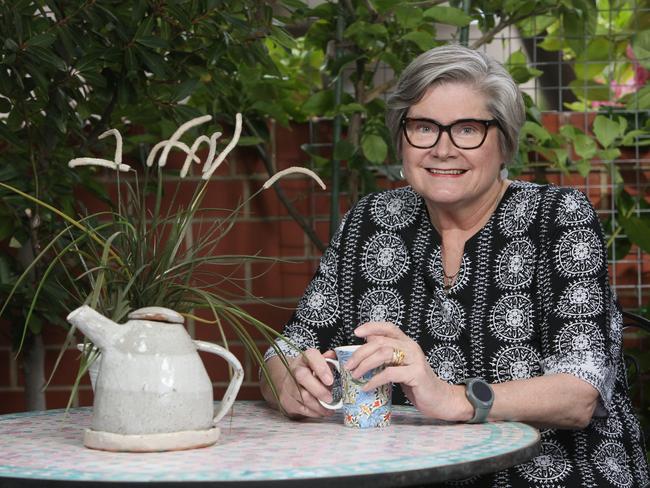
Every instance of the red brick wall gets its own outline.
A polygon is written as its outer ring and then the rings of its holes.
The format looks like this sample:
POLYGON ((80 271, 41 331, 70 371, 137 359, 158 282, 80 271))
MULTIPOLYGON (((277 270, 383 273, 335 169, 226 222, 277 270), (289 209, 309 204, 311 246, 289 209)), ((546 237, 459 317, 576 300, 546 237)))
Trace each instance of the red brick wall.
MULTIPOLYGON (((223 254, 258 254, 293 261, 273 264, 247 263, 234 273, 245 290, 265 300, 239 299, 238 303, 259 319, 279 330, 287 320, 317 266, 320 254, 288 214, 272 188, 261 194, 245 206, 237 224, 221 242, 216 252, 223 254)), ((251 149, 244 148, 231 156, 215 175, 204 205, 208 207, 233 208, 242 200, 259 189, 267 177, 263 164, 251 149)), ((327 241, 330 192, 322 190, 305 177, 291 177, 280 182, 293 204, 314 227, 323 241, 327 241)), ((21 365, 12 356, 6 327, 0 325, 0 413, 25 410, 21 365)), ((617 285, 633 285, 618 290, 625 306, 636 307, 640 299, 634 285, 650 283, 650 257, 632 248, 630 262, 617 265, 617 285)), ((278 170, 295 165, 308 165, 308 158, 299 145, 309 141, 308 126, 301 126, 290 130, 278 128, 276 162, 278 170)), ((63 360, 46 392, 48 409, 66 406, 77 369, 78 352, 71 349, 64 352, 63 360)), ((587 179, 550 172, 547 176, 553 182, 573 185, 586 192, 596 207, 604 212, 608 209, 608 199, 604 198, 603 174, 595 170, 587 179)), ((247 373, 238 399, 260 399, 257 370, 234 335, 228 334, 229 346, 240 359, 247 373)), ((46 327, 44 334, 46 349, 46 376, 50 375, 66 334, 59 327, 46 327)), ((227 385, 227 370, 223 361, 212 355, 201 353, 207 369, 215 384, 215 397, 220 398, 227 385)), ((220 338, 214 326, 191 322, 187 327, 197 339, 219 342, 220 338)), ((637 166, 641 168, 642 181, 639 187, 638 171, 631 176, 630 184, 632 189, 647 191, 647 183, 650 176, 650 161, 643 159, 637 166)), ((74 405, 92 405, 92 393, 86 377, 74 405)), ((347 207, 346 196, 342 195, 340 206, 343 212, 347 207)), ((258 333, 255 337, 263 351, 266 347, 258 333)), ((547 116, 551 129, 557 118, 547 116)), ((225 284, 224 289, 236 291, 235 287, 225 284)), ((640 298, 648 304, 648 295, 640 298)), ((532 174, 525 179, 534 179, 532 174)))

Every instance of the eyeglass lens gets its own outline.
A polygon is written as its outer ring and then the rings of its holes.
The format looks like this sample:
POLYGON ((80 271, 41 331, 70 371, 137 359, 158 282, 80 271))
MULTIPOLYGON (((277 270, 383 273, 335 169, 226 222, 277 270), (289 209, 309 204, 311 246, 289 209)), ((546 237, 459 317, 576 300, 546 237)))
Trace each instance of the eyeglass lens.
MULTIPOLYGON (((459 121, 450 126, 449 133, 453 144, 460 148, 473 148, 481 144, 487 130, 487 126, 483 123, 472 121, 459 121)), ((432 121, 412 119, 406 119, 405 124, 405 129, 408 140, 412 145, 422 147, 431 147, 435 145, 439 139, 441 130, 439 126, 432 121)))

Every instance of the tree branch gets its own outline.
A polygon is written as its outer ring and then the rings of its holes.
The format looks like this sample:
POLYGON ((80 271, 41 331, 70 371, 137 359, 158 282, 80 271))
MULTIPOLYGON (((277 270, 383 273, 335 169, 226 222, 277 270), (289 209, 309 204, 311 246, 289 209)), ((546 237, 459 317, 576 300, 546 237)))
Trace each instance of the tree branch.
POLYGON ((491 42, 494 37, 502 30, 523 20, 539 15, 544 14, 548 15, 549 14, 548 10, 539 9, 523 15, 515 16, 505 20, 500 20, 499 24, 487 32, 480 38, 472 44, 471 48, 476 49, 486 43, 491 42))

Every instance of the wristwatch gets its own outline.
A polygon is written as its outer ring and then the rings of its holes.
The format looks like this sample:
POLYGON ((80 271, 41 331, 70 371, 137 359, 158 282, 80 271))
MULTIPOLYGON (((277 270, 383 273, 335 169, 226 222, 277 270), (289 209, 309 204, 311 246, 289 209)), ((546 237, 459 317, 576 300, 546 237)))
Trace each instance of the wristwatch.
POLYGON ((494 401, 494 393, 491 386, 481 378, 468 378, 462 381, 466 384, 465 395, 474 408, 474 416, 467 423, 481 423, 486 421, 494 401))

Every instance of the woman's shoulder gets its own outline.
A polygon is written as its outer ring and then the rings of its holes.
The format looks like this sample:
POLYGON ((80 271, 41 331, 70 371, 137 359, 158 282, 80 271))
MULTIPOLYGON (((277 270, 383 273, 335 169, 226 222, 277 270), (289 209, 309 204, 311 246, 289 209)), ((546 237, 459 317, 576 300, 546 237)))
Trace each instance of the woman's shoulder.
POLYGON ((561 186, 550 183, 539 183, 522 180, 511 180, 510 187, 516 192, 525 192, 538 194, 549 200, 556 199, 568 195, 577 196, 581 194, 584 198, 584 194, 579 190, 573 187, 561 186))
POLYGON ((391 230, 396 231, 407 227, 416 222, 417 218, 419 214, 425 206, 423 198, 409 186, 404 186, 398 188, 379 191, 367 195, 360 200, 357 205, 360 211, 365 211, 369 213, 369 223, 384 230, 391 230))
POLYGON ((538 206, 560 224, 567 225, 587 223, 595 214, 592 204, 584 193, 577 188, 561 186, 550 184, 542 184, 518 180, 514 180, 511 184, 513 198, 524 199, 535 202, 538 206))

